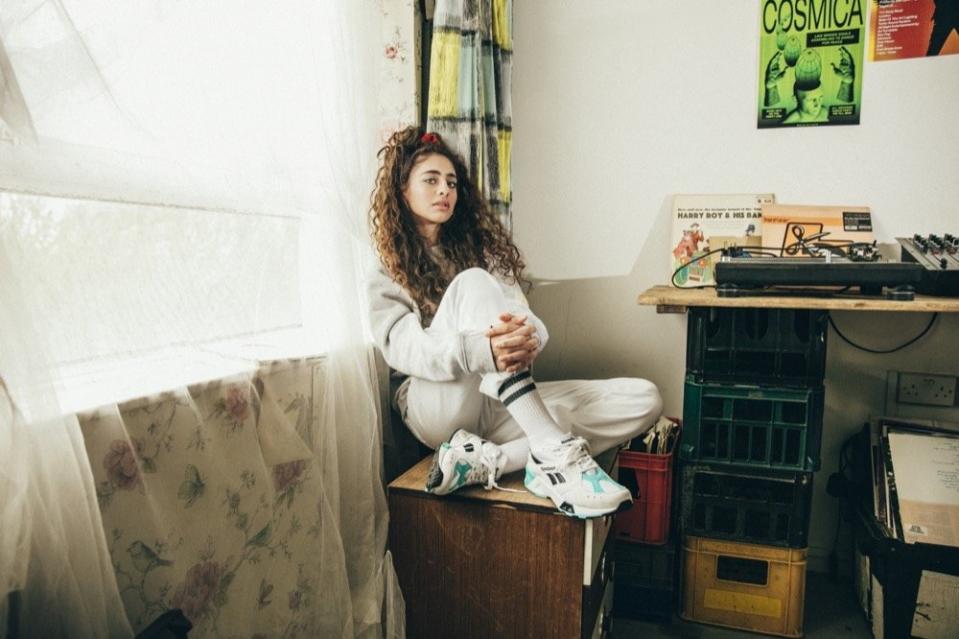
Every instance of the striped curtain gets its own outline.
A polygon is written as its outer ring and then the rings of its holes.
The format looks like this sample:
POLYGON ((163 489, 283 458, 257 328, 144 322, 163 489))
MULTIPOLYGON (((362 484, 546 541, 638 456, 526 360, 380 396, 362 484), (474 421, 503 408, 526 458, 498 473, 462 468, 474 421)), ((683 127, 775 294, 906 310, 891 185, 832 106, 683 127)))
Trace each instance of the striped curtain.
POLYGON ((460 152, 468 164, 472 177, 508 229, 511 225, 510 200, 511 110, 512 0, 437 0, 435 8, 430 62, 427 130, 439 133, 447 143, 460 152))

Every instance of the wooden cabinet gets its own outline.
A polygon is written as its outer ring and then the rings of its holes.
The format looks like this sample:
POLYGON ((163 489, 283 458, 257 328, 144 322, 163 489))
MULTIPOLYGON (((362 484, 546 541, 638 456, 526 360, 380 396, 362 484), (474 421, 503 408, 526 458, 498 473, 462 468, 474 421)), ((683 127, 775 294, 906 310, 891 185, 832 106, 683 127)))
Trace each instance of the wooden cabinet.
POLYGON ((407 636, 415 639, 423 637, 492 638, 522 637, 579 639, 604 636, 612 603, 609 561, 612 517, 583 520, 559 514, 550 501, 538 498, 522 489, 522 471, 503 479, 501 486, 523 490, 517 493, 471 487, 440 498, 423 491, 430 463, 427 457, 389 485, 390 528, 389 545, 406 604, 407 636))

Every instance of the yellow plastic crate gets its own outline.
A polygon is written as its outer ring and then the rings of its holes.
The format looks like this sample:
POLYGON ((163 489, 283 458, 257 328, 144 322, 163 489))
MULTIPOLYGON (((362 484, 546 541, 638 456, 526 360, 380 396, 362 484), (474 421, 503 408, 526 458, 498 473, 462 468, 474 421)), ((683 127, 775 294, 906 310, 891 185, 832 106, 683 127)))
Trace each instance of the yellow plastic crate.
POLYGON ((807 549, 783 548, 686 536, 683 549, 682 618, 691 621, 788 637, 801 637, 803 633, 803 618, 807 549))

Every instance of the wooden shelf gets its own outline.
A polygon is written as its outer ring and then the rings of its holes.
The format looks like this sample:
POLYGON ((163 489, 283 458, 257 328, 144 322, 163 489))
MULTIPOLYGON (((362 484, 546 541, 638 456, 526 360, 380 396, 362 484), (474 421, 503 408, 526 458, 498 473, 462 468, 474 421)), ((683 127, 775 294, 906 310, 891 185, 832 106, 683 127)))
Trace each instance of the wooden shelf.
POLYGON ((793 308, 862 311, 925 312, 935 312, 952 313, 959 312, 959 299, 917 295, 913 301, 894 301, 872 296, 857 296, 848 294, 829 296, 776 295, 766 294, 738 297, 718 297, 714 289, 685 289, 659 285, 647 289, 638 297, 638 305, 656 305, 658 313, 684 313, 687 307, 793 308))

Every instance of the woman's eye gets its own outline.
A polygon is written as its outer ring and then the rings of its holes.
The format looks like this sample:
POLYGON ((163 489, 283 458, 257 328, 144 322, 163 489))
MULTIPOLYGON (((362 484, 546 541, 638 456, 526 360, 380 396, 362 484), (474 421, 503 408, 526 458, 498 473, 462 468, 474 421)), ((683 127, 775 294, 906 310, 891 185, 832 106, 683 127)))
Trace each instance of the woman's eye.
POLYGON ((456 189, 457 185, 457 183, 455 182, 448 182, 448 188, 452 189, 456 189))
POLYGON ((425 180, 426 183, 432 184, 436 183, 436 178, 430 177, 425 180))

